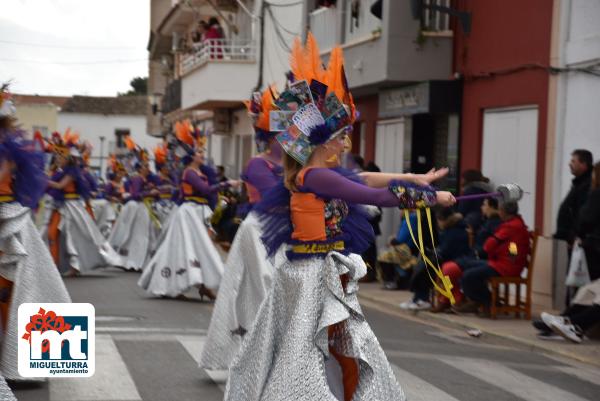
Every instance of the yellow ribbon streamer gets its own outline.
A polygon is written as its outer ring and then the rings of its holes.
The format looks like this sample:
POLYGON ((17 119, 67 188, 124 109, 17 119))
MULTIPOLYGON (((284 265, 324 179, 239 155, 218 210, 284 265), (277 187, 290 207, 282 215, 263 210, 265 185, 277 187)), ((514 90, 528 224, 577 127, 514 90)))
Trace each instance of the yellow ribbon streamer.
POLYGON ((143 199, 143 203, 144 205, 147 209, 151 220, 155 226, 159 229, 161 228, 161 224, 159 219, 158 218, 155 213, 152 205, 153 201, 153 198, 149 197, 147 197, 143 199))
POLYGON ((444 275, 438 260, 433 233, 433 228, 430 208, 425 208, 426 212, 433 250, 435 256, 436 264, 434 265, 432 261, 426 255, 423 241, 421 215, 420 209, 415 210, 417 217, 417 228, 418 244, 410 222, 410 212, 406 208, 404 211, 404 216, 406 220, 410 235, 415 245, 418 249, 423 259, 426 264, 425 268, 430 279, 436 291, 448 299, 453 306, 455 301, 452 291, 453 286, 448 276, 444 275), (431 274, 429 267, 433 270, 442 283, 442 288, 431 274))

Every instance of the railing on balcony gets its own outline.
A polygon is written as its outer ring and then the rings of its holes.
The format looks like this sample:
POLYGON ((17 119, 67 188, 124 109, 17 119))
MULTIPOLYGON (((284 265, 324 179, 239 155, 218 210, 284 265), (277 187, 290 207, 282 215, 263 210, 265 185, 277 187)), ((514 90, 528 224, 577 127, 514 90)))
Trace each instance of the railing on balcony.
POLYGON ((333 48, 337 43, 340 31, 341 19, 339 13, 341 12, 335 7, 326 8, 325 7, 314 10, 310 15, 310 28, 318 43, 321 50, 325 50, 333 48))
POLYGON ((256 41, 249 39, 207 39, 202 42, 195 44, 191 54, 184 56, 181 61, 180 70, 182 76, 197 68, 204 65, 209 62, 255 62, 257 51, 256 41))
MULTIPOLYGON (((431 33, 446 34, 451 33, 450 24, 450 15, 447 13, 443 13, 437 10, 432 10, 423 6, 423 11, 421 17, 421 28, 424 33, 431 33)), ((423 5, 432 5, 450 7, 451 4, 450 0, 423 0, 423 5)))

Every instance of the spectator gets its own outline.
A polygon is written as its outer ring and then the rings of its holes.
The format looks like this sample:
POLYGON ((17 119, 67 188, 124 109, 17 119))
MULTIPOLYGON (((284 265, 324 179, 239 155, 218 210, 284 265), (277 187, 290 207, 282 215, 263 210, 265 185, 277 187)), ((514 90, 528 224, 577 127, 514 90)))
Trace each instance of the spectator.
MULTIPOLYGON (((470 169, 472 170, 467 170, 462 173, 462 180, 463 190, 462 195, 473 195, 489 193, 493 191, 488 178, 483 176, 479 170, 470 169)), ((467 225, 475 232, 477 231, 482 219, 481 211, 482 199, 475 199, 473 200, 465 200, 458 203, 457 210, 464 218, 467 225)))
POLYGON ((573 177, 571 189, 561 204, 558 212, 557 223, 557 229, 554 238, 567 241, 570 249, 576 236, 575 229, 575 223, 579 214, 580 209, 587 199, 591 183, 593 156, 588 150, 577 149, 572 153, 569 165, 573 177))
POLYGON ((550 336, 553 332, 573 342, 578 343, 582 341, 584 333, 600 323, 600 278, 580 288, 574 297, 572 305, 568 307, 559 317, 542 311, 541 319, 532 321, 533 326, 540 331, 538 334, 541 338, 550 336))
POLYGON ((217 179, 218 182, 226 182, 229 180, 225 175, 225 170, 224 166, 220 165, 216 167, 217 179))
POLYGON ((208 27, 204 35, 204 42, 208 44, 210 57, 212 59, 218 58, 219 59, 223 58, 222 51, 224 35, 223 30, 217 18, 215 17, 211 17, 208 22, 208 27))
POLYGON ((528 229, 518 211, 518 204, 514 202, 505 202, 500 205, 499 212, 502 222, 492 236, 485 241, 483 248, 487 255, 487 260, 474 259, 460 266, 462 273, 462 287, 464 295, 468 300, 461 305, 454 307, 455 311, 461 313, 476 313, 483 307, 486 315, 489 311, 490 295, 488 288, 488 279, 492 277, 503 276, 518 277, 527 263, 527 257, 529 253, 530 241, 528 229))
POLYGON ((208 28, 208 25, 206 21, 202 20, 200 20, 195 30, 192 34, 192 40, 193 44, 200 43, 205 39, 205 34, 208 28))
MULTIPOLYGON (((403 279, 407 279, 411 274, 413 269, 417 263, 417 259, 412 252, 417 251, 410 234, 407 221, 403 217, 397 233, 395 237, 390 238, 387 248, 378 259, 382 280, 383 278, 383 288, 387 290, 395 290, 401 288, 400 283, 403 279)), ((416 227, 417 223, 417 218, 415 213, 411 213, 409 219, 411 227, 416 227)))
POLYGON ((594 165, 592 170, 591 183, 591 189, 586 202, 579 211, 578 222, 576 226, 576 234, 585 252, 590 278, 592 281, 600 278, 600 161, 594 165))
MULTIPOLYGON (((486 242, 496 231, 501 222, 498 207, 498 200, 494 198, 485 198, 481 207, 481 211, 484 218, 483 223, 475 235, 472 253, 468 256, 451 261, 445 262, 442 266, 443 273, 450 278, 453 285, 452 292, 457 304, 461 303, 463 299, 463 295, 460 284, 460 280, 463 274, 461 266, 470 265, 473 261, 477 261, 481 259, 487 259, 487 254, 484 248, 486 242)), ((446 298, 440 295, 437 306, 432 311, 437 313, 444 311, 450 308, 450 301, 446 298)))
MULTIPOLYGON (((427 255, 429 259, 434 262, 442 263, 445 261, 457 259, 470 253, 470 249, 468 243, 468 237, 464 220, 462 216, 451 208, 438 209, 436 216, 437 224, 440 230, 439 237, 439 243, 436 249, 437 258, 433 255, 427 255)), ((400 303, 401 309, 418 310, 430 309, 431 303, 429 302, 432 285, 429 272, 433 278, 435 273, 427 271, 428 267, 424 261, 420 261, 415 268, 413 274, 411 281, 411 290, 413 293, 413 297, 411 301, 400 303)))

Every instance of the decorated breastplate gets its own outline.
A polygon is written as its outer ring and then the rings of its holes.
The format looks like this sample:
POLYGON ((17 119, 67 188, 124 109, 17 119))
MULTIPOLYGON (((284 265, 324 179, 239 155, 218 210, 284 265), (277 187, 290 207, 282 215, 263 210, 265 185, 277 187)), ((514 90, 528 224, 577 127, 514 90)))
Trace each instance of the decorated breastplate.
POLYGON ((343 201, 339 199, 333 199, 324 202, 324 209, 325 231, 327 239, 330 239, 338 236, 342 234, 342 224, 348 213, 348 205, 343 201))

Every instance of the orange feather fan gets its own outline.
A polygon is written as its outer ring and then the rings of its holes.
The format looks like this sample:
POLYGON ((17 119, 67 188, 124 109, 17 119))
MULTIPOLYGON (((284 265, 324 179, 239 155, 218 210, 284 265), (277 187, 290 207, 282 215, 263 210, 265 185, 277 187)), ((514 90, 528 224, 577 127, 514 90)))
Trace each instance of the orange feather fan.
POLYGON ((337 46, 332 49, 324 82, 328 86, 327 93, 334 93, 339 100, 350 108, 350 115, 353 122, 355 118, 355 107, 353 98, 347 86, 344 68, 344 61, 342 49, 338 46, 337 46))
POLYGON ((160 164, 164 164, 166 162, 167 156, 167 151, 164 145, 165 144, 161 144, 156 146, 153 151, 155 157, 155 161, 160 164))
POLYGON ((194 147, 194 138, 191 133, 190 125, 188 121, 183 122, 179 122, 179 121, 175 123, 175 130, 176 136, 181 142, 185 143, 190 146, 194 147))
POLYGON ((299 37, 295 38, 290 55, 290 64, 291 70, 294 75, 295 80, 306 80, 309 84, 313 79, 322 82, 325 78, 326 72, 323 67, 317 42, 310 31, 307 36, 306 44, 303 46, 299 37))
POLYGON ((136 145, 130 135, 127 135, 124 137, 124 141, 126 146, 129 151, 132 151, 136 149, 136 145))
POLYGON ((255 126, 265 131, 270 131, 270 111, 275 109, 274 106, 274 100, 273 95, 275 88, 272 86, 263 91, 261 98, 261 110, 256 121, 255 126))

